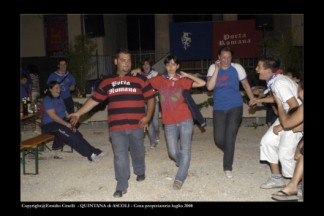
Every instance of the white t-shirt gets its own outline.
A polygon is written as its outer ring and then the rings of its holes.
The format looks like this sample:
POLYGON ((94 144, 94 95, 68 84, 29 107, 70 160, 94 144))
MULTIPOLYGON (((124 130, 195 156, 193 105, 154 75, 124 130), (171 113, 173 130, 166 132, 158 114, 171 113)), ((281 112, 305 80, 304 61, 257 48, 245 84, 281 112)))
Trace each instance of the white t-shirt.
POLYGON ((282 101, 283 105, 285 111, 288 112, 289 108, 289 106, 287 102, 286 101, 291 98, 294 97, 297 99, 299 105, 303 103, 302 102, 298 97, 298 87, 297 83, 285 75, 280 74, 275 77, 272 85, 271 86, 272 93, 277 96, 278 96, 281 101, 282 101))

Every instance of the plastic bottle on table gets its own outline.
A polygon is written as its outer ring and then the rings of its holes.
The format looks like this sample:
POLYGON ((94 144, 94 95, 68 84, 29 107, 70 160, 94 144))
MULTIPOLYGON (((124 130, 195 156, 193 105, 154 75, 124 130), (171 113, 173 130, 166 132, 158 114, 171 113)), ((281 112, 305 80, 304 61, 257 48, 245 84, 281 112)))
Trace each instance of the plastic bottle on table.
POLYGON ((23 115, 26 116, 28 115, 28 108, 27 99, 25 96, 22 100, 23 102, 23 115))

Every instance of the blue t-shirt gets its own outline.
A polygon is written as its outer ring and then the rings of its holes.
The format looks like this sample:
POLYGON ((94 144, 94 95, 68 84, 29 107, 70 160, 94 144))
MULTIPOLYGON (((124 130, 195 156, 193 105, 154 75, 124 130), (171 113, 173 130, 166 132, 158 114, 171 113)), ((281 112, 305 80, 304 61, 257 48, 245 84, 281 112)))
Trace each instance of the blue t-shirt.
POLYGON ((243 105, 243 101, 239 88, 239 82, 238 72, 235 67, 231 66, 225 70, 220 68, 218 74, 217 78, 216 85, 213 92, 214 107, 212 108, 215 110, 226 110, 243 105))
POLYGON ((20 84, 20 101, 22 104, 22 98, 27 97, 29 97, 30 93, 30 89, 27 84, 20 84))
POLYGON ((43 123, 44 125, 49 123, 54 122, 54 120, 50 118, 46 111, 50 109, 55 109, 56 114, 61 118, 66 118, 66 114, 65 113, 66 109, 64 103, 64 101, 60 98, 52 98, 48 96, 46 96, 43 101, 44 105, 44 114, 43 123))
POLYGON ((56 72, 53 72, 49 77, 47 81, 47 85, 50 81, 56 81, 60 83, 61 90, 60 97, 60 98, 64 99, 70 97, 71 95, 70 90, 70 86, 75 85, 76 85, 76 82, 74 77, 71 73, 67 72, 63 74, 60 74, 56 72), (61 82, 64 78, 64 80, 61 84, 61 82))
POLYGON ((31 78, 29 70, 25 70, 21 68, 20 69, 20 74, 26 74, 27 78, 27 85, 30 86, 28 85, 33 84, 33 82, 31 78))

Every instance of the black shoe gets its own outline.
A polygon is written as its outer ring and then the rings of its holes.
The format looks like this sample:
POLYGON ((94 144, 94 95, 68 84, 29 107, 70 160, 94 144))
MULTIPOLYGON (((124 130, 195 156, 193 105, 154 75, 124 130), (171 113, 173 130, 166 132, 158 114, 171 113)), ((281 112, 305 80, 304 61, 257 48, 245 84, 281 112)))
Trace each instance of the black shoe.
POLYGON ((118 198, 122 197, 124 193, 125 194, 127 191, 128 190, 124 191, 118 191, 118 190, 114 192, 113 197, 118 198))
POLYGON ((141 174, 143 175, 138 175, 136 179, 136 181, 141 182, 139 181, 144 181, 145 179, 145 174, 141 174))

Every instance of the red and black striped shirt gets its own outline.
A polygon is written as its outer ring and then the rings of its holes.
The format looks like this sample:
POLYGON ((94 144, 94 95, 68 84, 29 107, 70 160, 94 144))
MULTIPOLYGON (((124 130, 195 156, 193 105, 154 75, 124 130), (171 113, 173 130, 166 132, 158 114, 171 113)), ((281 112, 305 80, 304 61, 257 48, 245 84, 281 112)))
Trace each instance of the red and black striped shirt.
POLYGON ((102 102, 108 100, 108 113, 109 131, 124 130, 137 129, 140 127, 139 120, 145 116, 145 104, 144 100, 147 100, 154 97, 154 91, 152 87, 147 78, 141 75, 132 76, 129 72, 128 74, 122 77, 116 75, 105 79, 100 83, 99 87, 95 90, 93 94, 92 99, 98 102, 102 102))

